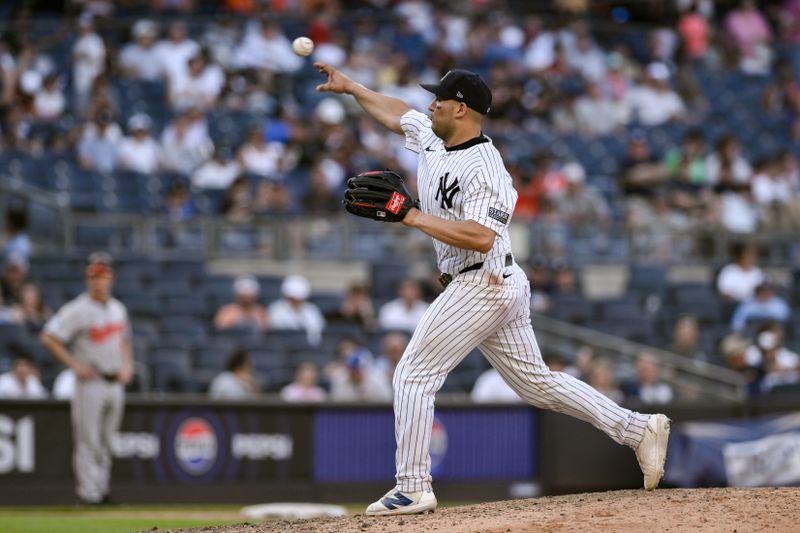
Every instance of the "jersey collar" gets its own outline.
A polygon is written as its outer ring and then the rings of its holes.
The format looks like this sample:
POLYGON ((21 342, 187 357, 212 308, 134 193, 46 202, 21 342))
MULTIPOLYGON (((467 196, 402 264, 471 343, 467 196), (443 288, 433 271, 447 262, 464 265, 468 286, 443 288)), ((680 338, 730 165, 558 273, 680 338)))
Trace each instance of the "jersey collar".
POLYGON ((481 143, 488 142, 489 138, 482 133, 480 135, 465 142, 451 147, 445 147, 445 150, 448 152, 460 150, 464 150, 481 143))

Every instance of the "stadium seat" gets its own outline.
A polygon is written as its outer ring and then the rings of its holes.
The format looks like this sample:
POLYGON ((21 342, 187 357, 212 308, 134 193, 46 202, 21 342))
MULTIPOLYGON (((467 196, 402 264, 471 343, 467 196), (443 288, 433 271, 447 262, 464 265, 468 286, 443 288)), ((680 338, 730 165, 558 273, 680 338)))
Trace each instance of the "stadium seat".
POLYGON ((159 392, 195 392, 195 383, 192 376, 191 357, 190 352, 180 347, 174 348, 158 348, 151 351, 148 364, 153 378, 153 388, 159 392))

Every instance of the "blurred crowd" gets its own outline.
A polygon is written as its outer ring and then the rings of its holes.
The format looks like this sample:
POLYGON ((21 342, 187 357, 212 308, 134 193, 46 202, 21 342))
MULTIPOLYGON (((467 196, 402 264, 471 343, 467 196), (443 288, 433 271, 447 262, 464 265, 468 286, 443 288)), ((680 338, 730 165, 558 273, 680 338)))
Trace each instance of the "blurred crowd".
POLYGON ((762 9, 752 0, 728 3, 682 0, 651 8, 666 17, 646 31, 626 24, 630 15, 624 8, 598 14, 589 2, 555 2, 544 16, 517 12, 504 2, 468 2, 457 10, 434 1, 275 3, 261 9, 258 2, 85 2, 69 25, 36 40, 30 36, 31 16, 22 9, 12 14, 0 45, 2 143, 5 148, 31 153, 61 153, 74 157, 82 168, 107 173, 122 170, 146 174, 164 171, 183 177, 166 193, 165 214, 178 220, 196 215, 190 190, 225 189, 222 215, 241 223, 261 214, 334 213, 343 181, 351 173, 376 166, 398 168, 414 179, 415 157, 403 149, 403 142, 360 115, 349 100, 315 94, 313 88, 320 80, 308 60, 291 53, 290 37, 306 33, 317 43, 312 59, 336 65, 359 82, 408 101, 415 108, 425 110, 431 96, 418 86, 457 66, 475 69, 486 77, 495 94, 487 128, 503 152, 520 194, 515 218, 543 223, 555 236, 576 226, 602 224, 621 218, 640 236, 639 245, 658 256, 666 233, 714 224, 742 234, 764 229, 795 231, 800 227, 800 184, 796 152, 779 147, 765 155, 741 146, 740 132, 706 130, 716 95, 707 92, 695 73, 740 71, 743 75, 770 80, 757 102, 763 115, 787 117, 788 141, 799 139, 800 1, 786 0, 762 9), (618 154, 621 168, 585 168, 574 155, 544 143, 533 152, 517 142, 541 133, 588 139, 629 138, 627 154, 618 154), (650 147, 643 131, 673 125, 690 130, 670 149, 650 147), (241 117, 224 135, 213 134, 222 113, 241 117), (614 172, 617 186, 600 192, 595 177, 614 172), (286 183, 303 174, 309 187, 296 195, 286 183), (132 105, 127 94, 132 81, 145 88, 132 105), (139 19, 144 7, 157 10, 139 19))

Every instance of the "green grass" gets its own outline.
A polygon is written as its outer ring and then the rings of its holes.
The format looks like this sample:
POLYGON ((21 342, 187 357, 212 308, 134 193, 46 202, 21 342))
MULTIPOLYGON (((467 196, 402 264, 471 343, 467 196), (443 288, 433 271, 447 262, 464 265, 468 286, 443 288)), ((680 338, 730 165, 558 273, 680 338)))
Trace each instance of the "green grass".
POLYGON ((26 507, 0 508, 0 530, 4 533, 125 533, 152 529, 156 526, 159 530, 240 523, 246 522, 245 517, 237 518, 240 506, 189 506, 185 507, 169 506, 121 506, 110 508, 91 509, 79 507, 26 507), (198 516, 191 516, 198 513, 203 513, 198 516))
MULTIPOLYGON (((37 507, 0 507, 0 533, 126 533, 151 530, 155 527, 161 530, 242 523, 248 522, 245 518, 239 515, 242 505, 166 505, 144 506, 123 505, 102 508, 45 506, 37 507)), ((367 503, 344 504, 349 514, 359 514, 364 512, 367 503)), ((469 504, 467 502, 440 502, 440 507, 469 504)))

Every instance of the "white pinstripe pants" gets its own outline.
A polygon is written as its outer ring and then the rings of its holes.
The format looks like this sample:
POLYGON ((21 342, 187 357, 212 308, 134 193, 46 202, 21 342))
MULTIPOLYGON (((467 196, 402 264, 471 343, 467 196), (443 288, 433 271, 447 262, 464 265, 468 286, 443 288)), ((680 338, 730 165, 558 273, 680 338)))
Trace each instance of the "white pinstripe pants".
POLYGON ((478 347, 504 379, 525 401, 539 408, 555 410, 588 422, 604 432, 617 442, 635 448, 642 439, 648 417, 621 407, 582 381, 562 372, 551 372, 543 361, 530 321, 530 287, 524 272, 516 265, 504 268, 500 263, 487 264, 480 270, 458 275, 428 309, 417 328, 394 374, 394 398, 397 480, 397 489, 408 492, 431 489, 429 448, 434 411, 434 397, 448 374, 469 352, 478 347), (504 272, 511 275, 505 279, 501 276, 504 272))

